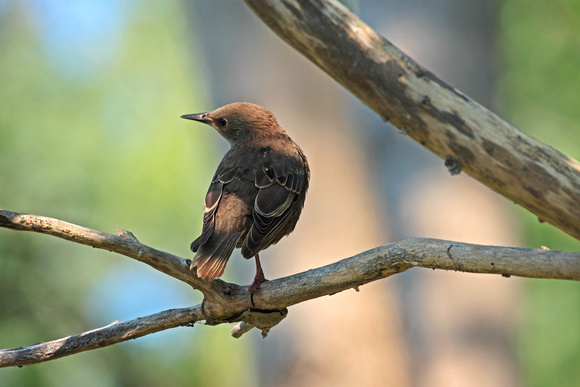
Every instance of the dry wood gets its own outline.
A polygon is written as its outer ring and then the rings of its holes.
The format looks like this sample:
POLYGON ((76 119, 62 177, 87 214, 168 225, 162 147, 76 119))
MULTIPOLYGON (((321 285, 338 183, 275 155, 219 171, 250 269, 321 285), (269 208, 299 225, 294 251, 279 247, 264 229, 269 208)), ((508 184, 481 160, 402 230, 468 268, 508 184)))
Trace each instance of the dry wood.
POLYGON ((336 0, 245 0, 248 6, 280 37, 336 80, 377 113, 412 138, 441 157, 452 174, 464 171, 479 181, 535 214, 541 221, 545 221, 580 240, 580 163, 522 132, 431 73, 402 52, 336 0))
POLYGON ((52 341, 39 343, 17 348, 0 350, 0 367, 19 366, 34 364, 67 356, 72 354, 103 347, 144 336, 145 335, 180 326, 192 326, 194 322, 202 320, 201 306, 188 308, 172 309, 126 322, 114 322, 104 327, 52 341))
MULTIPOLYGON (((248 5, 280 36, 352 92, 366 104, 405 133, 443 158, 451 173, 463 171, 576 238, 580 238, 580 163, 528 136, 444 82, 409 58, 336 1, 310 0, 245 0, 248 5)), ((37 363, 128 340, 151 333, 204 320, 210 325, 228 322, 242 322, 231 332, 236 338, 255 326, 265 334, 286 316, 287 307, 322 296, 335 294, 415 267, 524 277, 580 280, 580 253, 479 245, 423 238, 411 238, 379 247, 329 265, 261 284, 255 295, 251 298, 247 288, 217 280, 210 282, 200 280, 189 269, 189 262, 177 256, 143 245, 129 231, 119 230, 119 236, 90 229, 52 218, 0 210, 0 227, 42 233, 121 254, 144 263, 201 291, 204 295, 204 303, 194 307, 167 311, 127 322, 116 322, 106 327, 56 340, 13 349, 0 350, 0 367, 17 366, 37 363)))
POLYGON ((316 269, 263 283, 251 298, 246 287, 215 280, 210 283, 200 280, 190 271, 186 260, 141 244, 134 236, 126 238, 94 230, 52 218, 0 210, 0 227, 47 234, 75 242, 107 250, 135 259, 188 284, 204 293, 204 304, 194 307, 167 311, 123 323, 114 323, 106 327, 57 340, 18 348, 0 350, 0 367, 18 366, 46 361, 88 350, 106 346, 177 326, 190 325, 203 319, 209 325, 231 322, 244 322, 234 328, 232 335, 238 337, 253 327, 260 329, 264 335, 286 316, 288 307, 305 301, 351 289, 358 289, 361 285, 402 272, 412 267, 519 276, 523 277, 580 280, 580 253, 492 246, 486 246, 423 238, 411 238, 385 245, 316 269))

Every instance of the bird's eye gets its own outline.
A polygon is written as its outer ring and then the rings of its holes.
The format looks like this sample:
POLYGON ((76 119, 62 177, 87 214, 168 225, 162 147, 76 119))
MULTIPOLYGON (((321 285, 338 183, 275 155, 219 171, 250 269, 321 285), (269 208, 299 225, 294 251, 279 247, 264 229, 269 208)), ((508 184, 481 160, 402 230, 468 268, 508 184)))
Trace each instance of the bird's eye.
POLYGON ((228 121, 224 118, 220 118, 218 122, 219 122, 220 126, 222 126, 222 127, 227 125, 228 121))

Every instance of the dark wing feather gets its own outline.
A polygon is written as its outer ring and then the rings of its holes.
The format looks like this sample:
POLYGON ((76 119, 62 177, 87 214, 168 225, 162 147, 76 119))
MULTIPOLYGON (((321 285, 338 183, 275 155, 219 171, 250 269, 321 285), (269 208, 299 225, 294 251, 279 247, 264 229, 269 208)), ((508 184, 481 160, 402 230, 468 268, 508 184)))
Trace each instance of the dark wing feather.
POLYGON ((190 247, 193 252, 197 252, 200 246, 206 243, 214 231, 215 225, 215 213, 218 207, 223 194, 223 189, 224 185, 232 181, 237 171, 237 168, 225 168, 221 163, 213 178, 205 198, 203 224, 202 233, 200 237, 193 241, 190 247))
POLYGON ((307 167, 300 154, 295 157, 273 158, 267 157, 262 168, 258 168, 256 172, 255 184, 259 189, 254 204, 253 215, 253 224, 246 237, 242 249, 242 254, 246 259, 255 255, 260 251, 277 242, 284 236, 288 234, 293 230, 303 205, 304 197, 298 200, 301 193, 307 189, 307 167))
POLYGON ((259 215, 268 218, 273 218, 281 216, 288 208, 292 202, 296 194, 295 194, 279 183, 272 183, 270 186, 261 188, 256 196, 254 210, 259 215))
POLYGON ((204 212, 202 233, 197 239, 193 241, 190 247, 193 252, 197 252, 190 268, 197 266, 197 275, 201 278, 209 280, 216 278, 222 275, 228 260, 240 236, 241 232, 235 232, 231 233, 223 232, 219 233, 215 232, 216 224, 216 213, 223 199, 225 186, 232 181, 237 172, 236 168, 227 169, 220 165, 211 183, 205 198, 204 212))
POLYGON ((190 244, 190 248, 192 252, 197 252, 201 244, 200 239, 201 241, 201 236, 197 238, 190 244))
POLYGON ((201 245, 205 244, 214 231, 215 223, 215 216, 214 216, 223 193, 223 189, 224 183, 218 180, 211 183, 205 198, 202 235, 198 238, 199 240, 199 244, 201 245))

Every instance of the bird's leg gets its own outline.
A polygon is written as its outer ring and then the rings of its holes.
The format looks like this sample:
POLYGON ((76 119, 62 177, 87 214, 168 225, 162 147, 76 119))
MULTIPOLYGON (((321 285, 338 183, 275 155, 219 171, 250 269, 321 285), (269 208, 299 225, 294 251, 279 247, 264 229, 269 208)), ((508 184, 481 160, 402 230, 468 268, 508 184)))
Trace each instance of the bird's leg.
POLYGON ((249 289, 250 294, 254 294, 257 289, 261 283, 266 282, 267 280, 264 275, 260 262, 258 253, 255 257, 256 265, 256 274, 254 280, 249 289))

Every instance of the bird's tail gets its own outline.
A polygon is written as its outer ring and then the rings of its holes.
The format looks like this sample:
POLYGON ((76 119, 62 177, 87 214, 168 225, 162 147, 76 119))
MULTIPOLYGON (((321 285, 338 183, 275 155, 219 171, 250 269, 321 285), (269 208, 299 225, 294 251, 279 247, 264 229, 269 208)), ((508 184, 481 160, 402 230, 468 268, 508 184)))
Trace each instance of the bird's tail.
POLYGON ((199 246, 193 261, 190 267, 192 269, 197 266, 197 276, 202 279, 207 280, 212 280, 221 276, 225 269, 226 265, 239 237, 240 233, 220 235, 213 234, 207 242, 199 246))

